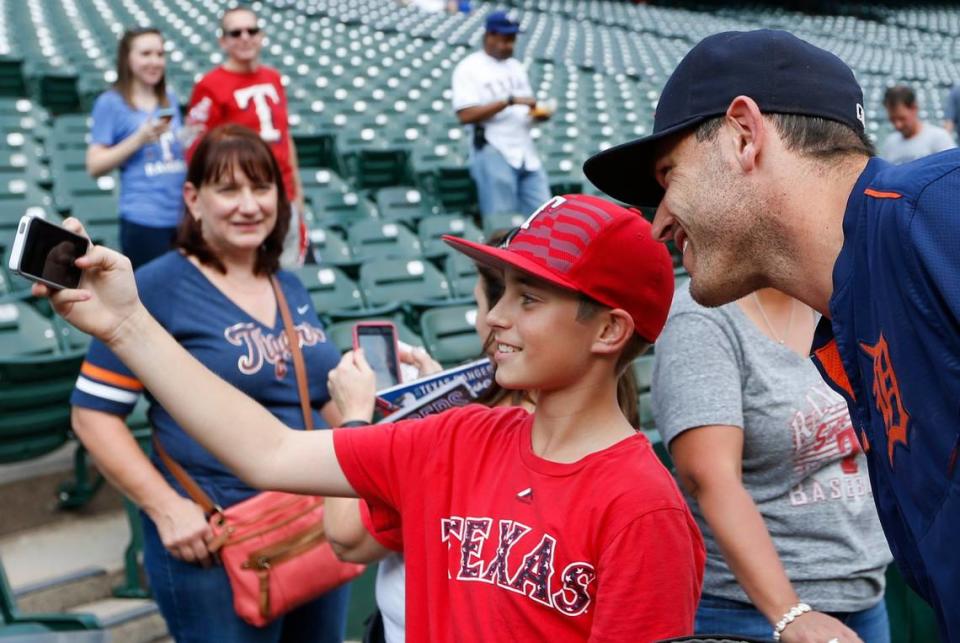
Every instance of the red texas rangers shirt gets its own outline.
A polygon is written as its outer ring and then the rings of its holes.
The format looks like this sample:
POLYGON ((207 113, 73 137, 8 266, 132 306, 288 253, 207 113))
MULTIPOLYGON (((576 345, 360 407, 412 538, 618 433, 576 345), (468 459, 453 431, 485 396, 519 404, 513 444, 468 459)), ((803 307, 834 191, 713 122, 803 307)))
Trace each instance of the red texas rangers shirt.
POLYGON ((691 633, 704 569, 704 546, 699 532, 670 474, 662 467, 647 439, 640 433, 571 464, 541 460, 531 449, 532 416, 518 408, 494 409, 472 405, 420 420, 334 431, 337 459, 355 491, 370 502, 371 519, 377 529, 394 529, 400 516, 406 569, 406 628, 409 641, 619 641, 652 641, 691 633))
MULTIPOLYGON (((270 67, 262 66, 252 73, 237 73, 218 67, 203 77, 195 86, 191 98, 186 124, 207 131, 223 124, 233 123, 245 126, 259 133, 262 139, 269 143, 281 170, 288 199, 292 201, 296 195, 290 158, 290 147, 287 106, 287 101, 279 73, 270 67)), ((197 136, 185 155, 189 161, 201 137, 197 136)))

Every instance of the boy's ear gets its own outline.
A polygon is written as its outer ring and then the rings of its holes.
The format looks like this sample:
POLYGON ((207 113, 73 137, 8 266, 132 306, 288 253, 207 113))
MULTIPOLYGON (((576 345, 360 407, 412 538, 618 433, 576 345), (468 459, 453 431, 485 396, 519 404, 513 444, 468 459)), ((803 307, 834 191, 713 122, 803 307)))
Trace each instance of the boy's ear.
POLYGON ((595 353, 605 355, 617 355, 624 349, 627 343, 633 337, 635 326, 632 318, 625 310, 617 308, 606 311, 605 320, 596 337, 592 348, 595 353))

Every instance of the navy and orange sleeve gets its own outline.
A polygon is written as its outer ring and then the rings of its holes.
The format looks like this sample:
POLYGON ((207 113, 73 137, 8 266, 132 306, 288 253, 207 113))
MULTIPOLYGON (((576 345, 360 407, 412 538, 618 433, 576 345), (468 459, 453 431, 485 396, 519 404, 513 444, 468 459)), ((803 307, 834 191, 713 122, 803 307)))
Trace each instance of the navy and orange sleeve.
POLYGON ((105 345, 94 339, 83 363, 71 397, 71 405, 106 412, 124 417, 132 411, 143 391, 142 384, 105 345))

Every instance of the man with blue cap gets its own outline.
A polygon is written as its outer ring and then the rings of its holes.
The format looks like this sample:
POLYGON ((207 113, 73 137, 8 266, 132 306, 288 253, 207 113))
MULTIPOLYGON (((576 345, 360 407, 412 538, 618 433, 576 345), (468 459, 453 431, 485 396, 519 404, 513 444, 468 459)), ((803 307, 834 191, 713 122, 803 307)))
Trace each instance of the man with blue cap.
POLYGON ((531 128, 534 121, 549 118, 550 112, 542 106, 538 107, 524 65, 513 57, 516 37, 520 30, 519 24, 505 11, 494 11, 487 16, 482 50, 469 55, 456 66, 452 78, 453 106, 461 123, 465 124, 471 137, 470 172, 477 186, 481 214, 522 213, 528 215, 551 197, 548 179, 533 144, 531 128))
MULTIPOLYGON (((956 545, 960 522, 960 272, 960 151, 950 150, 895 167, 876 157, 865 132, 863 94, 849 67, 837 57, 781 30, 718 33, 701 41, 682 60, 662 90, 652 135, 603 151, 586 162, 584 173, 603 191, 627 203, 657 208, 653 232, 661 241, 674 241, 691 276, 690 294, 703 305, 718 306, 771 286, 806 303, 824 315, 813 339, 812 355, 826 381, 845 397, 868 460, 874 497, 888 543, 907 582, 933 606, 944 641, 960 641, 960 557, 956 545)), ((843 641, 827 629, 811 632, 821 615, 795 595, 786 597, 768 613, 777 641, 843 641)), ((787 321, 786 314, 769 318, 774 326, 787 321)))

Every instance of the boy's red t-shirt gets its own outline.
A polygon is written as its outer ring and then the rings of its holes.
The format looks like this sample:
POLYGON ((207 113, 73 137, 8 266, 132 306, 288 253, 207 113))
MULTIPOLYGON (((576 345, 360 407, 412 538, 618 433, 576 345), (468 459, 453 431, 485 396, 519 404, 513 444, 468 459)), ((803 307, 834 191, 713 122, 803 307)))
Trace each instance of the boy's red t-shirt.
POLYGON ((472 405, 420 420, 333 432, 338 462, 359 496, 370 501, 370 524, 377 530, 395 529, 400 521, 406 568, 407 640, 439 642, 522 640, 565 641, 649 641, 691 634, 700 593, 705 559, 703 540, 671 476, 658 460, 648 440, 641 433, 568 465, 538 458, 531 449, 532 415, 519 408, 493 409, 472 405))
MULTIPOLYGON (((249 73, 237 73, 219 67, 206 74, 195 86, 190 100, 187 125, 208 131, 222 124, 232 123, 245 126, 257 132, 270 146, 281 170, 288 199, 292 201, 296 195, 295 185, 291 163, 287 101, 280 74, 273 68, 261 65, 256 71, 249 73)), ((198 136, 187 150, 186 157, 189 161, 202 136, 198 136)))

